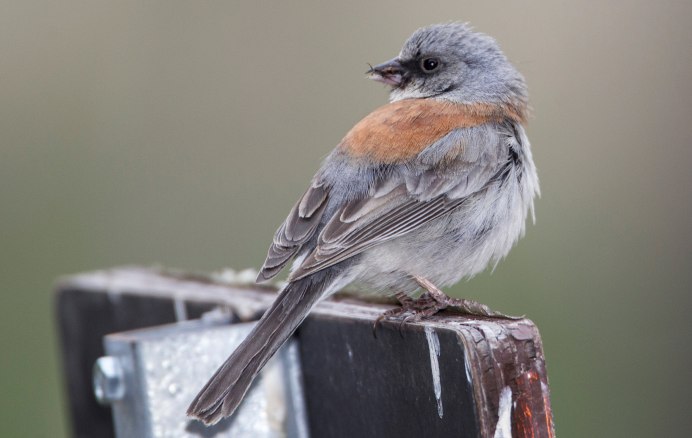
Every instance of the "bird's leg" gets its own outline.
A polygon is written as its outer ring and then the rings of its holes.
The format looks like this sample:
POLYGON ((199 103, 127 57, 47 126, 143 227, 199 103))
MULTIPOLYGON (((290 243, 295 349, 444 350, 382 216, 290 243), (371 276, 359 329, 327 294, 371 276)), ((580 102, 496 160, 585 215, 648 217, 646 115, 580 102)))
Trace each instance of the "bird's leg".
POLYGON ((412 277, 422 288, 426 290, 428 295, 437 303, 436 312, 447 308, 451 308, 465 314, 479 316, 518 320, 523 318, 523 316, 519 317, 508 315, 491 310, 488 306, 472 300, 453 298, 448 296, 428 280, 422 277, 413 275, 412 277))

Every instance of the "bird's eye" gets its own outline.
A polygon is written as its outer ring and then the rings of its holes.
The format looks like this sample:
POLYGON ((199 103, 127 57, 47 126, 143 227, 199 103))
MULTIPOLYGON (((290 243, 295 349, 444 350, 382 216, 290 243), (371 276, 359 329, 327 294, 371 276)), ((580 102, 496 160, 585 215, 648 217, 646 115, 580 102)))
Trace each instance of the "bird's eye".
POLYGON ((421 61, 421 68, 426 72, 431 72, 436 69, 437 69, 440 63, 438 59, 436 58, 426 58, 421 61))

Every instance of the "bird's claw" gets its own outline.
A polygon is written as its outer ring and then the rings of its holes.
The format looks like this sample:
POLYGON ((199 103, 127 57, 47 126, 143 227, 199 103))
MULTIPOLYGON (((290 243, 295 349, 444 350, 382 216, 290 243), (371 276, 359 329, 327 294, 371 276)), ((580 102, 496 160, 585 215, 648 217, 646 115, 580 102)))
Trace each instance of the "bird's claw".
POLYGON ((449 297, 428 280, 420 277, 413 277, 425 291, 418 299, 413 299, 404 293, 397 293, 396 296, 401 303, 401 307, 388 310, 378 316, 373 325, 373 334, 376 338, 377 327, 383 320, 399 322, 399 333, 403 336, 403 325, 410 322, 417 322, 430 317, 442 310, 449 309, 466 315, 513 320, 521 320, 525 316, 514 316, 495 311, 488 306, 472 300, 449 297))
POLYGON ((402 294, 397 294, 397 297, 401 303, 401 307, 391 309, 384 312, 376 319, 373 325, 373 333, 375 337, 377 328, 383 320, 395 322, 398 322, 398 331, 403 338, 403 328, 406 323, 417 322, 432 316, 444 308, 432 297, 428 293, 424 293, 419 299, 413 299, 402 294))

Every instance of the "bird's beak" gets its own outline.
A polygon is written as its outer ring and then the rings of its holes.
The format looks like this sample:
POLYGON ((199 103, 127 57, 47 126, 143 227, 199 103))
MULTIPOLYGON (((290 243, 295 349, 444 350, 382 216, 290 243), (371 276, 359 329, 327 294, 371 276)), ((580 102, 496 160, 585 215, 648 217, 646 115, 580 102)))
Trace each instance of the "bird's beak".
POLYGON ((370 68, 366 73, 369 78, 382 83, 395 87, 400 86, 404 80, 404 68, 398 59, 394 57, 394 59, 370 68))

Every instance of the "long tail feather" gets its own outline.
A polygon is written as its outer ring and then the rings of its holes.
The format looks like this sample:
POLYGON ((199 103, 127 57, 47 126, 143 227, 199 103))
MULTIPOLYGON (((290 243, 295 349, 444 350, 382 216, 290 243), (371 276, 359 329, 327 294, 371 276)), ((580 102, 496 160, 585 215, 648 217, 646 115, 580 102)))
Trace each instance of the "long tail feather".
POLYGON ((302 322, 324 291, 333 280, 331 273, 327 270, 290 283, 285 287, 248 336, 216 372, 202 389, 189 406, 186 414, 197 418, 207 424, 214 424, 233 413, 241 402, 254 379, 267 362, 287 340, 302 322))

